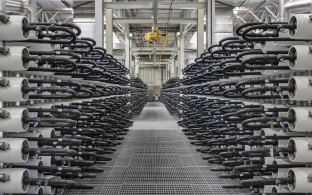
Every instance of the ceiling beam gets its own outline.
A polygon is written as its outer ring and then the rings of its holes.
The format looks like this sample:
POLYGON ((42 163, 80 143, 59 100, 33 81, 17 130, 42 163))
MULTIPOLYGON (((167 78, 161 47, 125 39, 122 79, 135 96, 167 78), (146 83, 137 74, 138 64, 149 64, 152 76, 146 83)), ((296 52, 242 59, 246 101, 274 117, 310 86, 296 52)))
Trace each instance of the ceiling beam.
MULTIPOLYGON (((105 2, 104 4, 104 8, 107 9, 153 9, 153 2, 151 1, 133 1, 129 2, 105 2)), ((172 9, 205 9, 205 2, 173 2, 171 8, 172 9)), ((158 9, 163 9, 168 10, 171 4, 171 2, 167 1, 169 2, 158 2, 158 9)))
POLYGON ((216 1, 216 3, 218 3, 227 7, 231 8, 231 9, 236 7, 234 6, 220 1, 216 1))
MULTIPOLYGON (((113 22, 119 24, 153 24, 153 19, 151 18, 113 18, 113 22)), ((197 19, 195 18, 170 18, 169 23, 170 24, 195 24, 197 23, 197 19)), ((162 18, 158 18, 157 21, 158 24, 164 24, 168 23, 168 19, 162 18)))
POLYGON ((157 61, 156 64, 157 65, 141 65, 140 63, 139 67, 142 68, 164 68, 167 66, 165 65, 159 65, 157 61))
POLYGON ((76 9, 82 6, 84 6, 92 3, 95 1, 88 1, 86 2, 80 3, 74 6, 73 9, 76 9))
MULTIPOLYGON (((154 52, 152 51, 134 51, 133 50, 132 55, 153 55, 154 52)), ((178 53, 176 52, 167 52, 157 51, 156 54, 159 55, 175 55, 178 53)))
MULTIPOLYGON (((143 51, 141 52, 148 51, 152 51, 153 49, 153 47, 135 47, 131 49, 133 50, 131 51, 143 51)), ((163 51, 161 50, 166 51, 178 51, 178 48, 176 47, 165 47, 167 48, 160 47, 156 47, 157 52, 158 51, 163 51)))
MULTIPOLYGON (((140 61, 137 63, 141 65, 139 66, 144 65, 154 65, 154 63, 152 62, 142 62, 140 61)), ((158 65, 166 65, 170 62, 157 62, 158 65)))

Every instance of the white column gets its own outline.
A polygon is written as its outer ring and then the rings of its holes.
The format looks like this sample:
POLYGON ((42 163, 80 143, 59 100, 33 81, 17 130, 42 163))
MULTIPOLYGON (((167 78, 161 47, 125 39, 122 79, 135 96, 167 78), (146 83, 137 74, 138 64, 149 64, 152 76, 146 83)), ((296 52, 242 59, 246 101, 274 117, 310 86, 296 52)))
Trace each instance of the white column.
POLYGON ((131 75, 132 77, 135 76, 135 62, 136 61, 132 60, 132 53, 131 55, 131 64, 132 70, 131 75))
POLYGON ((284 16, 285 18, 285 0, 279 0, 279 22, 283 22, 285 20, 284 16))
MULTIPOLYGON (((197 56, 200 56, 204 51, 204 11, 206 10, 202 9, 198 9, 197 12, 197 56)), ((198 2, 205 2, 205 0, 198 0, 198 2)))
MULTIPOLYGON (((105 14, 106 30, 105 38, 106 48, 108 54, 113 54, 113 10, 111 9, 106 9, 105 14)), ((112 0, 107 0, 103 3, 108 2, 112 2, 112 0)))
POLYGON ((173 71, 173 76, 176 77, 178 76, 176 75, 178 75, 176 71, 177 69, 178 60, 178 56, 176 56, 174 60, 173 71))
POLYGON ((178 76, 180 77, 184 76, 182 74, 182 70, 185 66, 184 50, 185 45, 184 40, 184 36, 181 36, 178 43, 179 43, 178 48, 179 46, 179 54, 178 59, 179 57, 178 72, 178 76))
POLYGON ((131 75, 133 75, 134 71, 133 63, 132 58, 132 51, 133 41, 131 37, 129 37, 129 64, 131 71, 131 75))
POLYGON ((124 44, 125 48, 125 64, 126 68, 128 68, 131 72, 131 68, 130 63, 131 61, 130 56, 131 58, 130 51, 130 41, 129 37, 125 37, 125 46, 124 44))
POLYGON ((100 47, 104 47, 104 15, 103 0, 96 0, 95 3, 95 24, 94 35, 96 43, 96 45, 100 47))
POLYGON ((206 15, 206 48, 214 44, 215 40, 215 28, 216 24, 215 15, 215 0, 207 0, 206 15))
POLYGON ((135 59, 134 64, 135 62, 135 72, 134 76, 137 77, 139 76, 139 67, 140 69, 138 59, 136 55, 135 59))
POLYGON ((37 22, 37 0, 30 0, 29 9, 31 9, 30 15, 31 21, 32 22, 37 22))
MULTIPOLYGON (((180 47, 180 38, 177 38, 177 43, 178 51, 177 62, 175 63, 178 63, 174 66, 178 68, 178 72, 180 68, 179 69, 180 63, 180 59, 181 51, 179 45, 180 47)), ((179 74, 179 71, 177 76, 181 76, 179 74)))
POLYGON ((5 12, 6 10, 6 0, 1 0, 0 3, 0 10, 1 12, 5 12))
POLYGON ((169 68, 170 74, 169 78, 174 77, 175 77, 175 57, 173 54, 171 57, 170 66, 170 70, 169 68))

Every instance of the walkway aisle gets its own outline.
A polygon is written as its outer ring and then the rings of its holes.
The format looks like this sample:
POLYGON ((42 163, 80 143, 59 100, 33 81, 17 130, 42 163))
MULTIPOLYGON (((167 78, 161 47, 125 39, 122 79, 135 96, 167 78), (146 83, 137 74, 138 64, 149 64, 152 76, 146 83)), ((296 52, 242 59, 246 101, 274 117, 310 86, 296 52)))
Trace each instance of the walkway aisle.
POLYGON ((97 194, 106 195, 131 195, 135 194, 146 195, 189 195, 193 194, 198 195, 227 194, 239 194, 243 191, 222 189, 220 185, 227 184, 233 184, 233 180, 219 179, 217 173, 210 171, 207 161, 202 160, 200 154, 194 150, 197 148, 191 145, 177 124, 177 119, 171 116, 161 102, 155 102, 147 104, 140 115, 136 117, 134 125, 117 152, 112 157, 114 160, 101 167, 106 171, 100 174, 96 179, 89 179, 89 184, 96 185, 95 190, 80 190, 75 194, 86 195, 93 195, 97 194))

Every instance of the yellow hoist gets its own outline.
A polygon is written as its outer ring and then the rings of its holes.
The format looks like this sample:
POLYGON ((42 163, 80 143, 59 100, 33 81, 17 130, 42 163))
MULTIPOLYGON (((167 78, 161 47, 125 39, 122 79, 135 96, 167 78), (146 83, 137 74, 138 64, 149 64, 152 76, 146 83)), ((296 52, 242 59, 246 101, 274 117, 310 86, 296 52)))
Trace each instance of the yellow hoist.
POLYGON ((146 33, 144 37, 145 41, 150 43, 151 42, 158 42, 160 41, 162 37, 161 32, 159 29, 155 29, 157 30, 154 30, 150 32, 146 33))

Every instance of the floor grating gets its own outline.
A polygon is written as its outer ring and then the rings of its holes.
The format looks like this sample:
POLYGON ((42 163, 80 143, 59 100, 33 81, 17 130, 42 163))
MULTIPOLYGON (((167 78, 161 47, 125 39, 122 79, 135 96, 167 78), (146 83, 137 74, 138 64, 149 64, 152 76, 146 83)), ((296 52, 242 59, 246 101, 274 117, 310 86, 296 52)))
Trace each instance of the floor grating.
POLYGON ((110 156, 113 160, 104 165, 96 166, 104 169, 104 173, 99 173, 97 178, 94 178, 80 181, 95 186, 94 190, 71 190, 64 193, 67 195, 193 195, 206 195, 214 194, 218 195, 237 194, 248 192, 244 190, 223 189, 221 185, 233 184, 237 184, 237 180, 223 179, 219 178, 219 173, 210 171, 213 166, 206 161, 202 160, 201 154, 195 151, 197 147, 192 146, 187 138, 179 128, 175 117, 171 116, 162 104, 158 102, 153 102, 147 104, 140 115, 135 118, 135 123, 115 153, 110 156))

